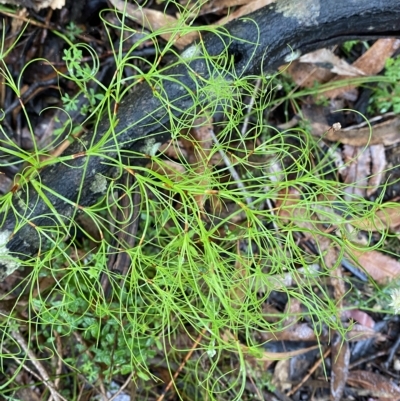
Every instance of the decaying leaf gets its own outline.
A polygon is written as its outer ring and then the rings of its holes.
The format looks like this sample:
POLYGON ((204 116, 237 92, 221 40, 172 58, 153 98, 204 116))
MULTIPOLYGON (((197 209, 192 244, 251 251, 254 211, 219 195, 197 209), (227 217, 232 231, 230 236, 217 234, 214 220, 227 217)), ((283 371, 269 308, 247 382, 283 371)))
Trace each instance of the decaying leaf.
POLYGON ((218 25, 224 25, 230 21, 238 18, 244 15, 246 15, 263 7, 270 4, 274 3, 276 0, 253 0, 247 4, 239 8, 239 9, 232 13, 228 14, 228 15, 217 22, 218 25))
POLYGON ((301 197, 300 192, 296 189, 292 187, 288 187, 280 191, 275 202, 277 216, 278 215, 286 225, 294 217, 294 213, 298 207, 301 197))
POLYGON ((288 65, 281 66, 279 70, 284 72, 289 75, 298 86, 304 88, 311 88, 315 86, 315 82, 321 84, 329 81, 335 76, 333 72, 328 69, 317 66, 312 64, 301 62, 299 60, 295 60, 288 65))
MULTIPOLYGON (((364 75, 369 76, 377 75, 384 67, 387 59, 393 55, 400 47, 400 40, 392 38, 386 38, 377 40, 359 59, 357 59, 351 66, 363 71, 364 75)), ((331 99, 339 97, 344 97, 346 93, 352 91, 355 87, 354 83, 328 91, 323 95, 331 99)), ((333 79, 333 81, 338 81, 350 78, 350 76, 341 75, 333 79)))
POLYGON ((272 384, 278 388, 280 392, 285 392, 291 389, 293 384, 292 379, 291 381, 289 370, 290 372, 290 361, 288 360, 281 360, 277 362, 277 363, 274 370, 274 376, 273 374, 272 384))
POLYGON ((400 118, 396 117, 375 125, 371 127, 369 126, 361 128, 345 128, 339 131, 331 132, 327 131, 324 135, 324 138, 330 141, 343 143, 349 145, 362 147, 364 146, 381 144, 386 145, 392 145, 400 142, 400 118))
POLYGON ((351 328, 350 330, 346 332, 346 341, 352 341, 352 342, 368 340, 374 338, 375 341, 384 341, 385 337, 381 334, 373 329, 359 324, 352 324, 351 328))
POLYGON ((375 397, 379 397, 379 400, 384 401, 396 401, 400 400, 400 387, 394 382, 387 379, 382 375, 368 371, 355 370, 350 372, 348 378, 347 383, 351 386, 357 387, 365 389, 370 390, 370 394, 375 397))
POLYGON ((359 250, 353 249, 351 255, 358 263, 376 282, 380 284, 384 284, 396 278, 400 277, 400 262, 380 252, 376 251, 367 251, 363 252, 359 250))
POLYGON ((400 47, 400 40, 395 38, 383 38, 378 40, 363 54, 353 63, 354 67, 363 71, 365 75, 376 75, 384 69, 386 62, 386 60, 394 54, 400 47))
POLYGON ((118 10, 122 12, 126 10, 126 16, 130 18, 139 24, 152 32, 162 29, 166 29, 166 32, 160 33, 160 37, 167 41, 171 40, 173 37, 175 47, 181 50, 198 38, 199 35, 197 31, 189 32, 181 36, 177 34, 178 30, 173 28, 179 28, 181 30, 185 28, 190 29, 187 25, 184 24, 176 18, 161 11, 155 10, 145 7, 140 7, 134 4, 128 3, 123 0, 110 0, 110 3, 118 10))
POLYGON ((381 144, 373 145, 368 148, 371 154, 372 165, 371 166, 371 175, 368 181, 368 187, 366 191, 366 196, 369 197, 374 193, 375 193, 381 184, 384 175, 384 171, 387 165, 386 158, 385 147, 381 144))
POLYGON ((242 6, 253 2, 253 0, 213 0, 205 2, 204 2, 199 13, 199 15, 204 15, 212 13, 217 13, 225 9, 232 7, 242 6))
POLYGON ((173 182, 178 182, 182 181, 183 177, 187 172, 186 167, 179 163, 175 162, 171 160, 164 160, 161 165, 157 160, 153 160, 148 167, 153 171, 161 175, 166 177, 173 182))
MULTIPOLYGON (((263 361, 273 361, 282 360, 299 355, 301 355, 312 350, 319 349, 318 345, 309 347, 293 351, 281 352, 276 352, 260 351, 260 353, 257 357, 258 360, 263 361)), ((234 335, 228 331, 226 331, 222 334, 222 338, 226 341, 231 341, 238 342, 234 335)), ((250 348, 244 345, 245 344, 240 344, 240 348, 244 355, 254 355, 254 352, 250 352, 250 348)))
POLYGON ((375 213, 365 218, 361 219, 355 219, 350 222, 353 226, 363 230, 370 231, 379 232, 389 230, 392 232, 396 233, 400 231, 400 203, 388 202, 380 206, 375 213))
POLYGON ((344 317, 348 319, 351 319, 360 323, 360 325, 365 327, 371 329, 375 326, 375 322, 368 313, 365 312, 358 309, 349 309, 351 310, 346 310, 342 312, 342 317, 344 317))
POLYGON ((345 193, 349 194, 344 197, 345 200, 350 201, 352 200, 354 196, 364 197, 366 193, 366 189, 368 185, 367 177, 370 175, 371 156, 369 150, 364 148, 350 146, 346 144, 343 148, 343 154, 346 168, 341 174, 345 183, 348 184, 345 189, 345 193))
POLYGON ((353 65, 351 65, 344 60, 335 55, 332 50, 326 49, 321 49, 314 52, 309 53, 304 55, 299 58, 299 61, 303 63, 310 63, 323 68, 327 69, 333 73, 342 75, 355 76, 362 76, 366 74, 360 69, 353 65))
MULTIPOLYGON (((386 157, 384 145, 372 145, 366 148, 360 147, 355 147, 348 145, 344 145, 343 149, 344 165, 339 171, 345 182, 349 186, 345 189, 347 193, 364 197, 369 197, 378 189, 381 184, 382 179, 384 175, 384 171, 386 167, 386 157)), ((344 199, 352 200, 349 196, 344 199)))
POLYGON ((336 334, 332 342, 331 349, 332 370, 331 379, 331 394, 330 401, 338 401, 342 400, 343 394, 347 380, 348 376, 350 356, 350 350, 348 342, 341 338, 339 334, 336 334))

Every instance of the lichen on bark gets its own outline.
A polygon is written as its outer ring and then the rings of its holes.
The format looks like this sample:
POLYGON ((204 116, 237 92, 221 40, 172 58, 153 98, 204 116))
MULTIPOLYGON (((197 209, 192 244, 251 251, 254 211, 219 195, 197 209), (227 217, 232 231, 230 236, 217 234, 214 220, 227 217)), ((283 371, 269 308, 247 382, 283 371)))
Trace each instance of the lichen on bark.
POLYGON ((0 259, 3 269, 0 269, 0 280, 2 280, 6 277, 13 273, 14 271, 20 267, 20 263, 10 256, 10 252, 6 245, 8 242, 12 234, 12 232, 8 230, 2 230, 0 233, 0 259))

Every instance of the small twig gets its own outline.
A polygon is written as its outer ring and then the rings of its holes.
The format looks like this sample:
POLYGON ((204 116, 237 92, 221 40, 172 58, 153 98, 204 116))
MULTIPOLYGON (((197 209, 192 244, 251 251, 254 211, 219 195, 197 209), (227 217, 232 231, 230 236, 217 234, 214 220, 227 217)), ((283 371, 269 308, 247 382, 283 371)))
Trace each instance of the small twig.
POLYGON ((99 383, 100 388, 100 392, 102 396, 104 401, 107 401, 108 399, 106 394, 107 394, 104 384, 103 380, 100 380, 99 383))
POLYGON ((349 365, 349 370, 351 370, 360 365, 371 361, 375 361, 382 356, 384 356, 388 354, 389 352, 389 350, 382 350, 384 351, 377 352, 364 358, 362 358, 349 365))
POLYGON ((287 394, 288 398, 298 391, 311 376, 316 370, 323 360, 325 360, 330 353, 332 348, 328 348, 326 352, 324 353, 323 357, 318 359, 318 360, 311 368, 307 374, 306 374, 298 385, 288 392, 287 394))
MULTIPOLYGON (((218 140, 212 129, 211 131, 211 135, 213 140, 218 147, 218 150, 233 179, 235 180, 235 183, 240 190, 244 193, 246 192, 246 188, 241 179, 239 175, 233 166, 231 162, 226 154, 222 149, 218 140)), ((246 203, 249 205, 253 202, 251 197, 247 196, 246 197, 246 203)))
POLYGON ((248 105, 247 109, 247 113, 242 125, 241 134, 244 139, 247 135, 247 130, 252 110, 254 105, 258 90, 259 90, 261 83, 261 79, 257 79, 254 88, 253 94, 248 105))
POLYGON ((59 357, 57 362, 56 377, 54 384, 55 388, 59 388, 58 387, 60 383, 60 379, 62 371, 63 363, 61 356, 62 354, 62 345, 60 335, 55 329, 53 332, 56 340, 57 352, 59 357))
POLYGON ((53 78, 43 81, 37 81, 31 84, 29 88, 19 97, 5 110, 3 114, 6 115, 13 111, 16 107, 24 105, 27 102, 33 97, 37 95, 42 90, 46 90, 50 86, 57 84, 57 78, 53 78))
POLYGON ((264 398, 259 389, 256 385, 254 381, 252 376, 250 375, 247 376, 253 387, 256 394, 260 401, 264 401, 264 398))
POLYGON ((197 338, 196 338, 192 347, 187 354, 170 381, 167 385, 165 389, 158 399, 155 401, 162 401, 165 397, 167 393, 175 382, 176 379, 198 346, 201 340, 208 329, 209 328, 204 328, 197 338))
POLYGON ((2 346, 2 351, 6 352, 7 354, 7 358, 12 358, 17 364, 22 366, 22 368, 28 372, 28 373, 34 377, 39 381, 42 381, 42 378, 35 372, 31 369, 25 364, 22 363, 20 359, 19 359, 15 356, 13 354, 9 349, 4 346, 2 346))
POLYGON ((128 377, 121 387, 120 388, 108 401, 112 401, 118 397, 129 384, 133 378, 134 372, 132 372, 128 377))
POLYGON ((13 338, 15 339, 25 352, 28 357, 39 373, 43 382, 50 392, 52 397, 55 401, 63 400, 64 401, 68 401, 58 393, 53 382, 51 381, 49 376, 43 365, 41 364, 31 349, 30 351, 28 344, 23 336, 17 331, 13 331, 12 334, 13 338))
MULTIPOLYGON (((56 30, 65 33, 68 31, 60 26, 57 26, 53 24, 49 24, 40 22, 31 18, 25 17, 21 15, 16 14, 7 12, 2 10, 0 13, 13 19, 17 19, 38 27, 52 31, 56 30)), ((85 42, 89 43, 94 41, 98 44, 103 45, 103 41, 95 38, 86 34, 79 34, 75 36, 85 42)))

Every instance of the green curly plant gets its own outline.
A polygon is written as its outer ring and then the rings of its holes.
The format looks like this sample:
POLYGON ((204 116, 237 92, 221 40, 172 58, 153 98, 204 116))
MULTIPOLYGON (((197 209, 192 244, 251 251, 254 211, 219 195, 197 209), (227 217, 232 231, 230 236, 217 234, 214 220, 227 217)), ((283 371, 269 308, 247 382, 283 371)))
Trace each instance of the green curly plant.
MULTIPOLYGON (((59 222, 57 230, 40 228, 43 242, 48 241, 52 246, 44 247, 40 257, 28 261, 29 274, 18 286, 18 293, 28 308, 22 315, 17 300, 13 309, 0 320, 1 342, 7 345, 1 354, 2 371, 6 372, 11 357, 17 359, 19 368, 13 373, 4 373, 1 388, 4 396, 12 397, 17 386, 14 380, 20 368, 30 361, 11 334, 17 330, 30 332, 31 344, 51 372, 55 373, 54 359, 61 359, 65 367, 60 394, 68 399, 76 399, 81 374, 92 387, 99 386, 99 378, 110 384, 115 376, 130 374, 145 398, 161 383, 155 372, 156 365, 170 370, 171 378, 192 348, 195 356, 188 359, 173 385, 181 399, 245 400, 246 375, 252 371, 247 359, 262 357, 263 349, 256 334, 261 332, 276 333, 299 320, 312 321, 317 334, 324 328, 337 331, 344 337, 348 329, 338 318, 340 311, 326 283, 337 267, 326 265, 324 241, 339 249, 340 258, 354 246, 344 235, 338 236, 330 227, 345 232, 349 218, 364 219, 376 205, 357 197, 346 204, 346 213, 334 213, 337 203, 346 193, 346 186, 335 179, 337 171, 329 158, 322 156, 320 145, 307 131, 298 129, 281 132, 268 127, 264 117, 265 110, 282 99, 273 98, 274 77, 246 77, 237 75, 227 52, 217 58, 207 55, 202 47, 204 57, 215 73, 203 81, 193 108, 185 111, 185 118, 177 120, 171 115, 171 141, 167 147, 151 155, 151 164, 131 167, 128 159, 136 156, 134 152, 121 152, 116 159, 109 159, 104 145, 113 132, 93 147, 87 144, 87 155, 99 155, 122 171, 135 176, 133 182, 113 181, 96 204, 80 211, 86 223, 85 227, 73 218, 65 220, 54 211, 50 218, 59 222), (107 272, 108 258, 117 251, 112 242, 115 230, 134 216, 130 210, 124 222, 117 219, 121 197, 130 197, 140 192, 139 224, 133 247, 125 250, 131 262, 129 273, 107 272), (289 308, 266 314, 262 309, 273 293, 303 305, 302 311, 293 315, 289 308), (98 284, 103 273, 108 274, 112 287, 112 298, 107 300, 98 284), (192 128, 213 130, 213 136, 203 143, 187 131, 192 128), (311 238, 321 251, 311 255, 299 244, 302 237, 311 238), (188 143, 199 156, 190 162, 180 142, 188 143), (246 96, 255 98, 250 116, 243 101, 246 96), (240 127, 246 119, 251 119, 249 128, 243 137, 240 127), (217 113, 224 117, 211 127, 209 122, 217 113), (85 232, 83 245, 76 240, 78 230, 85 232), (42 291, 40 282, 45 279, 53 283, 42 291), (261 90, 255 91, 255 79, 261 80, 261 90), (57 342, 60 338, 64 342, 62 354, 57 342), (87 226, 96 228, 88 233, 87 226)), ((88 119, 96 124, 105 117, 115 121, 110 104, 119 100, 143 79, 155 86, 163 79, 162 68, 134 55, 134 50, 150 39, 155 44, 156 60, 173 51, 173 39, 161 48, 158 40, 161 30, 140 38, 126 54, 122 52, 123 39, 115 50, 116 72, 108 89, 98 80, 99 93, 93 93, 86 84, 94 78, 100 63, 94 51, 85 45, 93 63, 81 64, 82 47, 59 33, 71 47, 64 56, 69 72, 60 75, 75 82, 88 99, 91 107, 88 119), (128 65, 138 74, 126 78, 121 74, 128 65), (139 70, 138 61, 148 66, 146 71, 139 70)), ((22 151, 6 134, 0 148, 4 154, 15 157, 19 165, 25 165, 18 178, 20 187, 34 180, 38 191, 45 198, 38 171, 46 165, 69 161, 63 155, 51 159, 51 146, 39 149, 31 126, 33 152, 22 151)), ((19 84, 13 81, 3 60, 9 51, 2 48, 0 74, 19 97, 19 84)), ((121 38, 137 33, 125 23, 125 14, 116 13, 122 23, 119 28, 104 21, 106 30, 120 29, 121 38)), ((0 199, 1 213, 11 208, 10 193, 0 199)), ((157 93, 167 113, 171 104, 160 89, 157 93)), ((191 27, 179 28, 179 32, 172 29, 172 37, 194 31, 191 27)), ((64 96, 65 111, 74 109, 75 101, 64 96)), ((271 386, 265 372, 258 377, 261 386, 271 386)), ((187 53, 178 60, 184 63, 187 53)))

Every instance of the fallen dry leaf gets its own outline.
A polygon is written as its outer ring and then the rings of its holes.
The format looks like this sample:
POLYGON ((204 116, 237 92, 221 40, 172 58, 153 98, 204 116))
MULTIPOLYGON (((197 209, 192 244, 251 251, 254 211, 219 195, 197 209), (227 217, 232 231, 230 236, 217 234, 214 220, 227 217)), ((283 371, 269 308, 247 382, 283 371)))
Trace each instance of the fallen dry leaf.
MULTIPOLYGON (((349 344, 338 332, 334 331, 333 340, 331 344, 331 356, 332 366, 331 381, 330 385, 331 389, 330 401, 339 401, 342 399, 347 379, 350 356, 349 344)), ((333 288, 333 295, 338 311, 337 315, 338 319, 343 319, 343 300, 346 291, 342 271, 342 265, 336 266, 339 259, 339 253, 338 248, 330 245, 324 253, 324 261, 327 268, 332 272, 330 275, 330 281, 333 288)))
POLYGON ((161 175, 166 177, 173 182, 178 182, 182 181, 183 177, 187 172, 186 167, 181 164, 171 160, 163 160, 161 165, 155 158, 148 166, 151 170, 161 175))
POLYGON ((263 7, 270 4, 275 3, 275 0, 254 0, 249 3, 239 8, 239 9, 223 18, 217 22, 217 25, 224 25, 228 22, 232 20, 236 19, 244 15, 246 15, 263 7))
POLYGON ((290 362, 287 358, 286 360, 282 360, 278 361, 275 367, 273 376, 272 381, 272 385, 276 387, 280 392, 285 392, 291 389, 293 384, 290 375, 290 362))
POLYGON ((307 88, 315 87, 315 83, 323 84, 329 81, 334 77, 334 73, 328 69, 316 66, 311 64, 298 62, 300 60, 296 60, 288 65, 281 66, 278 71, 283 71, 290 76, 295 83, 300 87, 307 88))
POLYGON ((388 145, 392 145, 400 142, 400 118, 393 118, 370 127, 356 128, 349 127, 335 132, 327 132, 323 135, 324 139, 335 142, 340 142, 347 145, 363 147, 366 146, 379 144, 388 145))
POLYGON ((253 2, 253 0, 212 0, 205 2, 201 7, 201 11, 200 9, 199 15, 204 15, 212 13, 217 13, 223 10, 231 7, 235 7, 245 5, 249 3, 253 2))
POLYGON ((365 312, 358 309, 352 309, 350 310, 346 310, 342 312, 342 317, 356 321, 366 328, 373 329, 375 325, 375 321, 370 317, 370 315, 365 312))
POLYGON ((349 343, 342 338, 337 332, 332 342, 331 349, 332 372, 331 375, 331 394, 330 401, 338 401, 342 400, 344 391, 346 384, 348 376, 350 356, 350 352, 349 343))
MULTIPOLYGON (((400 47, 400 40, 392 38, 386 38, 378 40, 359 58, 352 64, 352 66, 364 72, 364 75, 369 76, 377 75, 384 67, 387 59, 393 55, 400 47)), ((344 96, 346 92, 348 92, 354 89, 356 85, 352 84, 324 92, 324 96, 331 99, 344 96)), ((350 77, 342 75, 334 78, 332 82, 348 79, 350 77)))
POLYGON ((374 215, 361 219, 352 220, 351 223, 354 227, 364 230, 368 231, 379 232, 389 230, 394 233, 400 232, 400 203, 389 202, 381 205, 374 215))
POLYGON ((174 46, 181 50, 198 38, 199 36, 198 31, 192 31, 180 37, 177 33, 177 28, 173 33, 174 28, 179 27, 179 29, 188 28, 189 30, 189 27, 181 22, 176 18, 161 11, 153 10, 146 7, 140 7, 133 4, 127 3, 123 0, 110 0, 110 3, 118 10, 122 12, 126 10, 126 16, 130 18, 139 24, 152 32, 162 29, 170 31, 161 33, 160 32, 160 37, 167 41, 174 37, 174 46))
MULTIPOLYGON (((154 10, 145 7, 141 7, 128 3, 123 0, 110 0, 110 2, 117 10, 122 11, 126 10, 127 16, 139 24, 153 32, 162 29, 167 29, 174 28, 179 25, 180 31, 184 28, 190 29, 190 26, 184 24, 176 18, 161 11, 154 10)), ((256 10, 276 1, 274 0, 258 0, 254 1, 248 0, 224 0, 221 8, 245 4, 245 5, 234 12, 223 18, 216 23, 218 25, 224 25, 228 22, 241 16, 246 15, 256 10)), ((174 46, 180 50, 183 49, 195 40, 199 38, 199 31, 192 31, 181 36, 174 32, 168 32, 160 33, 160 37, 169 42, 174 34, 174 46)), ((208 11, 201 11, 200 14, 206 14, 208 11)), ((194 12, 197 5, 193 5, 194 12)), ((219 3, 217 7, 221 7, 219 3)))
POLYGON ((387 379, 382 375, 375 373, 367 371, 356 370, 349 373, 347 383, 351 386, 356 387, 360 387, 364 389, 370 390, 371 395, 375 397, 379 397, 381 401, 385 400, 390 401, 396 401, 400 400, 400 387, 395 383, 387 379))
MULTIPOLYGON (((344 145, 342 153, 344 164, 338 170, 344 181, 348 185, 345 189, 346 193, 363 197, 369 197, 378 189, 381 184, 386 166, 386 155, 384 145, 372 145, 368 147, 354 147, 350 145, 344 145)), ((350 201, 352 196, 346 196, 345 199, 350 201)))
POLYGON ((349 145, 344 145, 343 150, 343 156, 346 167, 340 171, 343 178, 344 183, 348 184, 345 189, 346 195, 344 197, 344 201, 351 201, 355 196, 364 197, 366 194, 366 189, 368 185, 367 177, 370 175, 371 157, 369 150, 364 148, 356 147, 349 145))
POLYGON ((179 139, 172 139, 167 142, 161 145, 159 149, 159 152, 167 156, 172 159, 180 160, 182 158, 184 159, 188 157, 186 150, 182 143, 183 142, 179 139))
POLYGON ((286 187, 278 193, 275 203, 276 212, 277 216, 281 218, 283 223, 286 224, 290 222, 293 218, 293 213, 294 214, 300 202, 301 196, 299 191, 293 187, 286 187))
POLYGON ((354 342, 368 340, 372 338, 374 338, 377 342, 386 340, 385 339, 385 337, 380 333, 371 328, 358 324, 352 324, 350 330, 346 332, 345 339, 346 337, 346 341, 349 341, 354 342))
MULTIPOLYGON (((344 181, 348 186, 345 191, 349 194, 354 194, 363 197, 369 197, 378 189, 381 184, 386 166, 386 156, 385 147, 382 145, 372 145, 366 148, 360 147, 354 147, 350 145, 344 145, 342 154, 344 159, 344 164, 339 170, 340 175, 343 177, 344 181)), ((352 197, 348 196, 344 198, 350 201, 352 197)))
POLYGON ((254 354, 247 351, 246 347, 244 347, 244 357, 247 364, 252 365, 253 369, 257 369, 261 372, 265 372, 270 366, 278 360, 277 366, 279 370, 277 371, 280 375, 280 380, 285 383, 285 377, 284 379, 285 372, 284 372, 286 364, 290 363, 290 358, 296 357, 301 355, 307 352, 314 350, 318 348, 318 346, 314 346, 308 348, 290 352, 280 353, 264 352, 263 357, 255 356, 254 354))
POLYGON ((382 71, 386 64, 386 60, 394 54, 400 47, 400 40, 396 38, 385 38, 377 40, 363 55, 361 55, 353 64, 354 67, 363 71, 365 75, 375 75, 382 71))
POLYGON ((344 60, 335 55, 332 50, 326 49, 319 49, 319 50, 306 54, 300 57, 299 60, 302 63, 310 63, 318 67, 321 67, 327 69, 333 73, 342 75, 355 76, 362 76, 366 74, 360 69, 355 66, 356 65, 351 65, 344 60))
POLYGON ((286 304, 284 313, 287 317, 283 320, 283 325, 288 326, 292 325, 297 323, 300 318, 301 314, 303 311, 302 303, 298 299, 294 298, 292 298, 289 300, 291 301, 286 304))
MULTIPOLYGON (((289 358, 296 356, 301 355, 312 350, 318 349, 320 347, 317 345, 309 347, 293 351, 281 352, 274 352, 262 351, 256 358, 260 361, 274 361, 281 360, 289 358)), ((237 343, 238 341, 234 335, 230 332, 226 330, 222 335, 222 339, 225 341, 233 342, 237 343)), ((244 355, 253 355, 254 357, 254 352, 250 352, 249 347, 248 347, 241 343, 239 343, 240 348, 244 355)))
POLYGON ((369 149, 371 156, 372 163, 371 170, 371 175, 368 181, 368 187, 366 191, 367 198, 368 197, 375 193, 381 184, 384 175, 384 171, 387 165, 385 148, 381 143, 377 145, 370 145, 369 149))
POLYGON ((285 328, 281 331, 277 332, 263 332, 263 340, 265 341, 269 340, 282 341, 315 341, 317 338, 314 329, 307 323, 298 323, 285 328))
POLYGON ((398 278, 400 275, 400 262, 392 258, 377 251, 365 251, 363 252, 359 250, 353 249, 351 255, 353 258, 375 281, 380 284, 384 284, 391 280, 398 278))
POLYGON ((320 347, 317 345, 305 348, 294 351, 280 352, 271 352, 263 351, 262 356, 257 359, 261 360, 265 360, 274 361, 289 358, 296 356, 301 355, 312 350, 318 349, 320 347))

